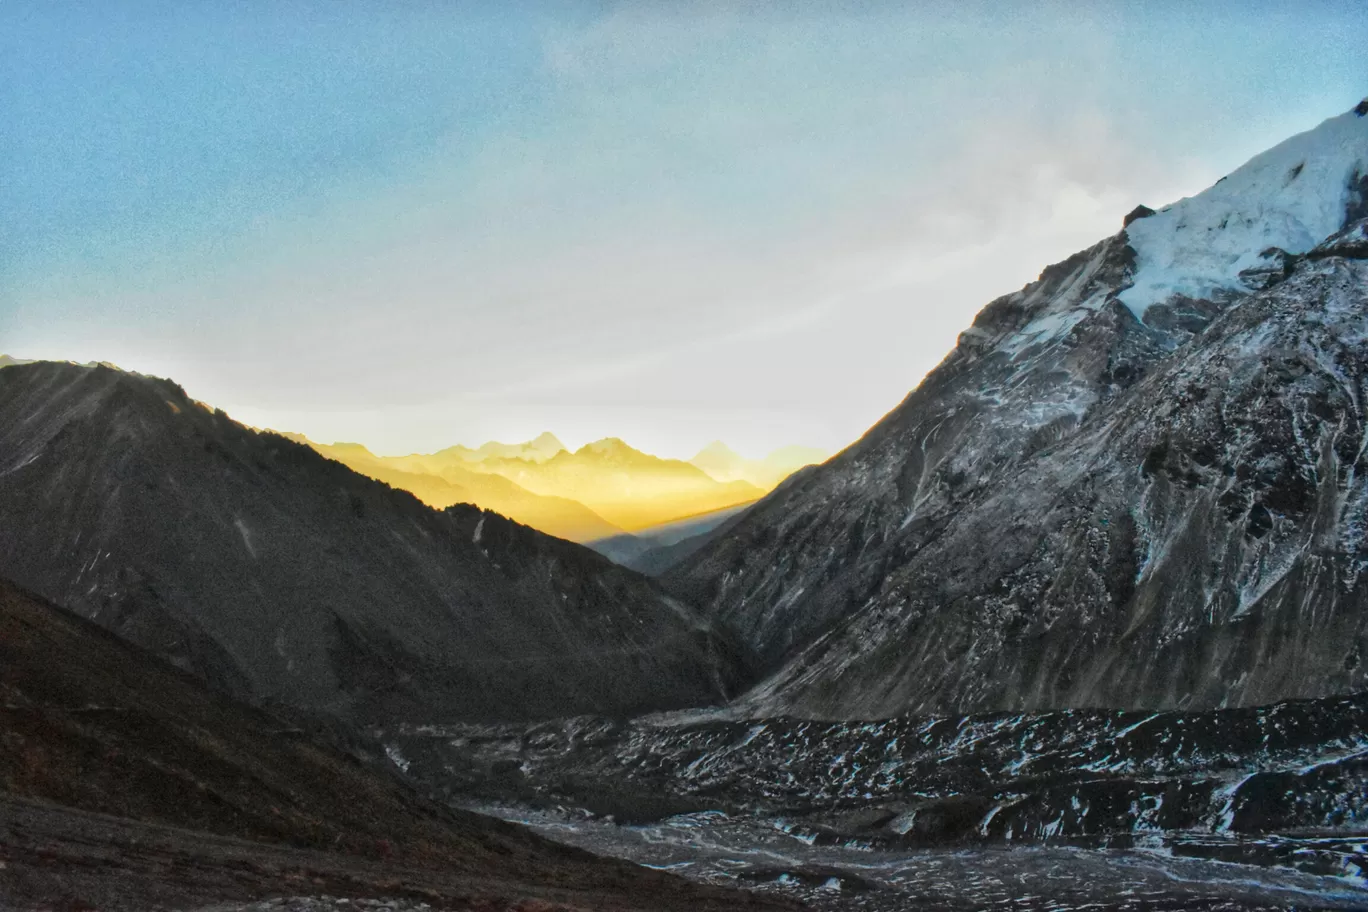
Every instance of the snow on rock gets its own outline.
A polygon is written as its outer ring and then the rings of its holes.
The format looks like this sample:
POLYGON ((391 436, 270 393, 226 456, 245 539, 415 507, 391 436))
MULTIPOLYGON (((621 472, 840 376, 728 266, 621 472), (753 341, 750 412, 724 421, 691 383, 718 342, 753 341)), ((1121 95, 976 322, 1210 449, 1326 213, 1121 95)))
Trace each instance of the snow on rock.
POLYGON ((1269 150, 1205 193, 1133 222, 1122 232, 1045 269, 1036 282, 987 304, 950 354, 899 406, 843 453, 765 498, 664 576, 665 584, 735 630, 759 655, 763 679, 734 704, 754 714, 833 718, 1094 706, 1155 710, 1242 705, 1356 690, 1368 686, 1368 432, 1363 431, 1368 265, 1356 255, 1357 221, 1368 217, 1368 118, 1351 113, 1269 150))
POLYGON ((1307 254, 1308 258, 1315 259, 1334 256, 1359 259, 1368 258, 1368 218, 1363 218, 1351 224, 1326 240, 1307 254))
POLYGON ((1272 247, 1296 254, 1308 251, 1346 224, 1355 207, 1363 207, 1368 173, 1368 118, 1350 111, 1289 139, 1259 155, 1205 191, 1128 225, 1125 229, 1137 257, 1133 285, 1120 294, 1121 301, 1142 320, 1147 309, 1181 295, 1192 299, 1209 299, 1250 290, 1241 280, 1240 272, 1261 266, 1261 255, 1272 247))

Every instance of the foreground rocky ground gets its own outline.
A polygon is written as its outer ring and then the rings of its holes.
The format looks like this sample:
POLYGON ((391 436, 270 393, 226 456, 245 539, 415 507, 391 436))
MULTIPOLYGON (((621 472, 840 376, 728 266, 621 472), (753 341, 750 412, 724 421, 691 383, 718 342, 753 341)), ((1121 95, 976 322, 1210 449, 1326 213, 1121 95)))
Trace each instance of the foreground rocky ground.
POLYGON ((434 795, 527 824, 552 839, 666 869, 706 883, 748 886, 834 908, 903 908, 912 901, 930 908, 1239 908, 1368 907, 1368 694, 1208 712, 1077 711, 936 718, 910 717, 867 723, 737 718, 722 712, 664 715, 627 722, 583 717, 527 726, 418 726, 381 733, 393 761, 434 795))
POLYGON ((114 912, 267 910, 382 909, 405 912, 433 909, 469 912, 585 912, 599 910, 785 908, 784 904, 720 890, 700 892, 667 875, 622 865, 618 884, 610 876, 595 887, 528 882, 512 872, 471 873, 454 866, 445 869, 394 860, 271 845, 77 811, 43 803, 0 796, 0 909, 60 912, 114 912))

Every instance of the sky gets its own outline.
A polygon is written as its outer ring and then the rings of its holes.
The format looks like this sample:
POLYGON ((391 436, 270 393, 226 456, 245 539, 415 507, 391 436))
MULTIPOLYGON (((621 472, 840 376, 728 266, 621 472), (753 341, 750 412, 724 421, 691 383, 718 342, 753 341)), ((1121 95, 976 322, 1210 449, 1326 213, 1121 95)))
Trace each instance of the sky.
POLYGON ((1157 207, 1199 191, 1261 150, 1350 108, 1368 92, 1368 5, 1360 2, 1076 4, 694 3, 282 2, 7 2, 0 4, 0 351, 24 358, 100 360, 179 381, 190 394, 245 422, 397 454, 554 432, 571 446, 614 435, 650 452, 685 458, 717 437, 752 457, 789 443, 839 450, 887 413, 946 355, 982 305, 1033 280, 1043 267, 1116 232, 1137 202, 1157 207))

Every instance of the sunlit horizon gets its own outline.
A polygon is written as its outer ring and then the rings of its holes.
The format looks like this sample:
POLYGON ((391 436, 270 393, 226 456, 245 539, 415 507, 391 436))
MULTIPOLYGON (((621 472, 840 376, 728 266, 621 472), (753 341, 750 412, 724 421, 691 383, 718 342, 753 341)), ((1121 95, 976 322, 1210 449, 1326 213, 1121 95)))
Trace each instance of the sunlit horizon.
POLYGON ((1362 6, 1327 3, 1177 7, 967 5, 832 12, 807 3, 773 9, 576 4, 460 9, 417 4, 400 10, 308 3, 251 8, 92 3, 76 18, 48 5, 11 4, 0 11, 1 109, 11 133, 0 160, 19 179, 0 186, 0 350, 22 358, 101 360, 172 380, 241 421, 400 455, 555 433, 572 449, 610 436, 662 457, 687 459, 715 439, 754 459, 788 444, 841 451, 887 413, 942 359, 984 304, 1033 280, 1042 268, 1115 233, 1136 203, 1160 206, 1199 191, 1261 150, 1351 106, 1364 95, 1362 6))

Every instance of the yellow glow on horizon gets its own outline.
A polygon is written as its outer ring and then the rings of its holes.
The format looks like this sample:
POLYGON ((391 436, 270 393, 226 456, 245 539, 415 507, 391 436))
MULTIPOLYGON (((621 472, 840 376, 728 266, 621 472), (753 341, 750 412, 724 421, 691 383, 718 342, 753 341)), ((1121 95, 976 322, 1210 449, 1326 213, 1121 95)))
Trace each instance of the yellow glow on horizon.
POLYGON ((319 452, 360 473, 409 492, 436 509, 459 503, 472 503, 558 537, 582 543, 633 532, 751 502, 760 498, 796 469, 825 455, 818 451, 794 447, 784 448, 765 460, 744 460, 727 450, 730 460, 715 459, 702 465, 647 455, 616 440, 599 441, 572 453, 548 434, 534 442, 516 445, 489 444, 477 449, 457 446, 431 454, 380 457, 358 444, 310 444, 319 452))

